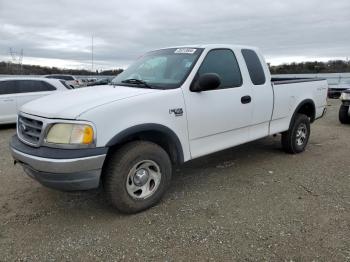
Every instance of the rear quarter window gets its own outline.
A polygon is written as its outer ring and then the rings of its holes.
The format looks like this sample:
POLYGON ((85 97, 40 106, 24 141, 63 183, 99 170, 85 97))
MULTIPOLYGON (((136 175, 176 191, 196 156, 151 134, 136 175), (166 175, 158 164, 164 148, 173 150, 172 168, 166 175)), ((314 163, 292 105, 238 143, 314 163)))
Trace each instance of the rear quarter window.
POLYGON ((264 71, 260 60, 255 51, 248 49, 244 49, 241 51, 248 69, 251 80, 254 85, 262 85, 266 83, 266 79, 264 71))
POLYGON ((56 89, 56 87, 55 87, 49 83, 48 83, 44 81, 40 81, 41 83, 41 88, 42 90, 40 91, 55 91, 56 89))

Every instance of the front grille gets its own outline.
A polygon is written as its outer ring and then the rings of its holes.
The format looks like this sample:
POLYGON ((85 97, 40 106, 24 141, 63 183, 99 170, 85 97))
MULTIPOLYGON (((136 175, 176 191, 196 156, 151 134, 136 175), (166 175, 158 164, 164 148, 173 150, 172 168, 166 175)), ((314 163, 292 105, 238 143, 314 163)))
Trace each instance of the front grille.
POLYGON ((38 120, 22 116, 18 116, 18 134, 20 139, 30 144, 35 145, 35 146, 39 144, 41 136, 43 126, 43 122, 38 120))

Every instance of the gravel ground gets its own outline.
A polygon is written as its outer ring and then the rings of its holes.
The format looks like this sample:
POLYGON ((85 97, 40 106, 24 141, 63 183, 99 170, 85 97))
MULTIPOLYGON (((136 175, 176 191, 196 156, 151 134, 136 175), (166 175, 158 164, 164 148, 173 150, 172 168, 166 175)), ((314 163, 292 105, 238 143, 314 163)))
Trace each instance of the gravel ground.
POLYGON ((129 261, 205 261, 209 260, 224 261, 350 261, 350 126, 339 125, 337 114, 340 102, 332 100, 330 104, 328 115, 312 125, 312 136, 306 152, 299 155, 289 155, 280 150, 280 136, 267 138, 190 162, 176 169, 170 190, 159 205, 140 214, 129 216, 119 214, 109 207, 101 191, 65 193, 44 188, 26 176, 19 166, 14 166, 8 150, 8 140, 16 132, 13 126, 1 127, 0 133, 0 261, 91 261, 95 260, 112 261, 124 260, 129 261))

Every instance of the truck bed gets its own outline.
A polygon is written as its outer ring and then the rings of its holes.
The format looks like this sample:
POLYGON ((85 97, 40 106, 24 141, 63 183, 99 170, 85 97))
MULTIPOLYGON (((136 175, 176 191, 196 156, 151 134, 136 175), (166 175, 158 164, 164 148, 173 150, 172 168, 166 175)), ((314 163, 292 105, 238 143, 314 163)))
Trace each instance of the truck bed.
POLYGON ((318 81, 323 81, 327 79, 319 78, 276 78, 272 77, 271 80, 271 82, 275 85, 279 85, 295 83, 309 82, 318 81))
POLYGON ((318 78, 271 78, 274 96, 274 107, 270 127, 270 135, 288 130, 293 113, 298 105, 307 97, 315 104, 315 118, 318 118, 322 116, 326 103, 328 84, 327 80, 318 78))

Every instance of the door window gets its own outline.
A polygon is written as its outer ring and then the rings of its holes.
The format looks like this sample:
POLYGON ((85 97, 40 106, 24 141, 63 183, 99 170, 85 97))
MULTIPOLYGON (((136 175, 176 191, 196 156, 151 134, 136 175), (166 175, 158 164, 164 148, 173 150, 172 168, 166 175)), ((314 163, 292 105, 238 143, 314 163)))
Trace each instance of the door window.
POLYGON ((226 49, 214 49, 209 52, 205 58, 198 72, 199 76, 206 73, 215 73, 219 75, 221 79, 221 84, 219 87, 219 89, 239 87, 243 84, 241 72, 236 58, 232 50, 226 49))
POLYGON ((52 91, 56 90, 56 88, 49 84, 43 81, 31 80, 17 80, 18 84, 19 93, 41 92, 48 91, 52 91))

